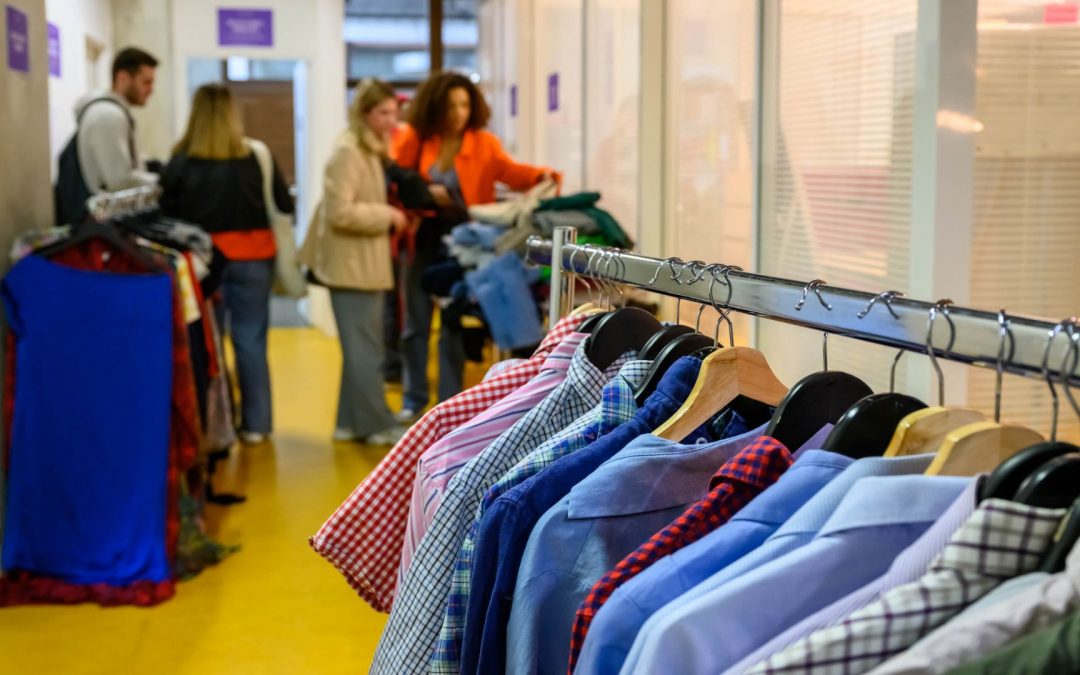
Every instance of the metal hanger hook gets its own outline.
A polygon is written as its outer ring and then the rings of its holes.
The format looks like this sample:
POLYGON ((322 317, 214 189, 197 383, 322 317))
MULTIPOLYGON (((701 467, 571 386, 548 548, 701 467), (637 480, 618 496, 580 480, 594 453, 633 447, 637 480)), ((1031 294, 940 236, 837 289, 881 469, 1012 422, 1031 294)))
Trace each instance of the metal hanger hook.
POLYGON ((938 406, 944 405, 944 375, 937 358, 933 344, 933 329, 938 313, 942 314, 946 319, 950 328, 950 340, 946 348, 945 354, 951 350, 955 340, 955 326, 948 312, 948 306, 954 303, 949 299, 943 299, 938 301, 931 307, 928 318, 926 342, 927 354, 936 373, 938 380, 938 406))
POLYGON ((709 296, 710 302, 719 314, 714 331, 714 344, 719 348, 718 335, 721 321, 725 321, 728 325, 729 339, 729 346, 734 346, 734 327, 730 315, 731 311, 730 306, 733 294, 733 289, 729 275, 731 271, 742 271, 742 267, 729 265, 721 265, 713 268, 711 273, 712 279, 709 289, 709 296), (722 309, 716 301, 713 294, 714 284, 719 281, 718 274, 723 276, 723 282, 729 291, 722 309))
POLYGON ((900 349, 894 359, 890 371, 890 388, 889 393, 895 393, 895 389, 896 373, 898 365, 902 357, 905 353, 906 350, 900 349))
POLYGON ((1011 330, 1011 322, 1007 316, 1006 311, 1003 307, 998 313, 999 335, 1000 339, 996 365, 994 412, 994 421, 1000 424, 1002 402, 1003 378, 1006 367, 1012 361, 1015 351, 1015 340, 1011 330), (1009 346, 1007 350, 1006 346, 1007 342, 1009 346))
POLYGON ((805 304, 809 293, 813 291, 817 297, 822 306, 831 312, 834 308, 825 300, 820 289, 821 286, 828 283, 821 279, 814 279, 804 287, 801 299, 795 306, 795 311, 801 311, 805 304))
POLYGON ((681 269, 677 274, 675 270, 675 264, 685 265, 684 261, 676 257, 672 257, 662 261, 655 271, 653 276, 648 283, 651 285, 655 285, 660 273, 665 267, 669 267, 671 271, 671 277, 674 282, 681 285, 681 282, 679 278, 681 275, 681 269))
POLYGON ((702 261, 696 260, 686 264, 686 268, 690 271, 692 278, 687 281, 687 285, 692 285, 703 279, 711 266, 702 261))
POLYGON ((1048 337, 1041 366, 1044 379, 1048 386, 1052 400, 1052 412, 1050 441, 1057 441, 1057 436, 1060 403, 1059 397, 1049 370, 1049 355, 1056 338, 1068 326, 1075 326, 1077 322, 1077 317, 1071 317, 1063 320, 1048 332, 1048 337))
POLYGON ((585 273, 579 274, 576 270, 575 260, 578 254, 584 254, 584 247, 576 247, 570 258, 571 273, 574 275, 575 279, 580 279, 585 287, 590 300, 592 295, 592 287, 588 280, 588 268, 586 265, 585 273))
POLYGON ((1066 396, 1076 415, 1080 418, 1080 407, 1073 395, 1071 387, 1071 380, 1072 374, 1080 360, 1080 351, 1078 351, 1078 340, 1080 340, 1080 331, 1076 330, 1077 326, 1076 322, 1070 322, 1066 328, 1066 332, 1070 340, 1070 347, 1062 363, 1060 380, 1063 386, 1066 396), (1072 356, 1072 366, 1068 365, 1069 356, 1072 356))
POLYGON ((880 300, 895 320, 900 318, 891 305, 893 301, 896 297, 903 297, 904 293, 897 291, 886 291, 877 295, 871 299, 865 309, 856 315, 858 319, 864 319, 870 312, 875 304, 880 300))

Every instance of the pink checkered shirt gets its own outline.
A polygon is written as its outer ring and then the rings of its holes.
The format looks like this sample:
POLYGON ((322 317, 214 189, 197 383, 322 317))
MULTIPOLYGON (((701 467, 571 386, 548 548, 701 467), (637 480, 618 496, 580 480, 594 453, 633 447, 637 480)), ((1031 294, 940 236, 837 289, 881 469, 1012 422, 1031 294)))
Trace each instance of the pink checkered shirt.
POLYGON ((423 452, 440 439, 531 380, 540 370, 547 357, 565 337, 575 332, 588 315, 564 317, 549 333, 529 360, 437 405, 419 420, 337 509, 309 541, 310 545, 338 569, 362 598, 377 611, 389 612, 392 605, 417 463, 423 452))

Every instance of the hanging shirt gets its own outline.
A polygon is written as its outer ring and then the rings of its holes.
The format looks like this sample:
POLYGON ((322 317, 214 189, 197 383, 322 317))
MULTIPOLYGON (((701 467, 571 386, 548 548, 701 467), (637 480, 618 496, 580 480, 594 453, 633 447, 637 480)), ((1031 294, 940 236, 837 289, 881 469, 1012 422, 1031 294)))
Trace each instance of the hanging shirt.
POLYGON ((834 624, 877 599, 881 594, 894 588, 917 580, 931 563, 941 552, 958 529, 969 519, 977 504, 980 479, 975 479, 931 527, 914 543, 900 554, 893 562, 886 573, 852 593, 804 619, 757 649, 727 671, 727 675, 741 675, 751 668, 819 630, 834 624))
POLYGON ((905 651, 871 671, 876 675, 894 675, 924 673, 944 673, 958 666, 979 660, 983 656, 1012 642, 1063 620, 1080 608, 1080 547, 1074 546, 1066 561, 1066 569, 1060 573, 1030 572, 1005 583, 905 651))
POLYGON ((312 548, 334 565, 363 600, 378 611, 388 612, 392 604, 408 516, 411 490, 414 482, 417 462, 424 451, 436 441, 525 384, 537 374, 549 354, 587 318, 588 314, 566 316, 550 331, 534 354, 526 361, 437 405, 411 426, 402 438, 335 511, 309 541, 312 548))
POLYGON ((959 667, 951 671, 950 675, 1013 675, 1019 673, 1055 674, 1080 672, 1080 611, 1073 613, 1065 620, 1018 640, 1007 646, 989 653, 979 660, 959 667))
POLYGON ((776 634, 883 573, 898 554, 924 533, 967 486, 969 478, 921 476, 865 477, 854 486, 812 541, 784 556, 740 576, 708 593, 692 591, 694 598, 686 601, 684 611, 657 628, 635 665, 651 673, 670 667, 671 672, 722 672, 776 634))
POLYGON ((851 675, 865 673, 891 656, 898 654, 1006 579, 1034 570, 1045 553, 1066 509, 1044 509, 999 499, 989 499, 982 502, 965 524, 956 532, 944 550, 917 581, 889 590, 875 601, 834 625, 814 633, 751 670, 752 675, 784 673, 828 674, 840 670, 851 675))
POLYGON ((548 357, 535 377, 488 409, 435 443, 423 453, 418 463, 399 569, 399 585, 410 568, 413 556, 440 506, 448 484, 458 472, 531 411, 566 380, 575 354, 588 335, 577 332, 564 339, 548 357))
MULTIPOLYGON (((711 444, 681 444, 647 435, 635 440, 571 490, 568 496, 544 515, 533 530, 521 562, 508 629, 507 672, 565 674, 575 610, 592 587, 615 564, 707 492, 711 476, 728 461, 754 444, 764 430, 764 425, 741 435, 711 444)), ((776 463, 790 463, 790 455, 778 445, 776 463)))
POLYGON ((443 623, 430 667, 430 672, 458 672, 460 667, 460 655, 471 586, 472 559, 479 522, 488 507, 497 497, 545 468, 560 457, 584 447, 601 435, 605 434, 632 417, 637 408, 633 390, 645 379, 652 362, 647 360, 634 360, 625 364, 616 376, 603 388, 600 404, 548 440, 514 467, 486 492, 468 529, 455 563, 451 589, 444 614, 443 623))
POLYGON ((613 592, 662 557, 669 555, 701 538, 727 522, 755 497, 778 480, 788 469, 794 460, 785 446, 774 438, 764 436, 725 463, 712 479, 709 493, 668 525, 620 561, 594 585, 577 611, 573 626, 568 674, 573 675, 578 656, 594 617, 613 592))
POLYGON ((2 559, 4 572, 25 571, 70 583, 126 586, 139 582, 162 582, 172 580, 166 533, 173 369, 174 304, 172 282, 168 274, 114 274, 72 269, 34 255, 20 261, 3 280, 3 297, 9 325, 17 340, 16 405, 12 430, 2 559))
POLYGON ((400 598, 393 610, 375 654, 371 673, 409 673, 419 671, 427 666, 433 654, 450 588, 453 566, 468 524, 474 515, 484 492, 532 450, 598 403, 602 389, 634 355, 632 351, 623 354, 602 371, 590 363, 583 343, 574 355, 566 380, 458 472, 447 486, 445 495, 427 533, 417 550, 416 557, 401 586, 400 598))
MULTIPOLYGON (((921 474, 934 459, 933 453, 895 458, 870 457, 855 461, 837 477, 817 493, 760 546, 733 563, 711 568, 711 574, 693 588, 693 597, 700 597, 714 591, 731 581, 809 543, 820 531, 854 485, 864 477, 921 474)), ((690 605, 680 598, 671 602, 652 615, 642 627, 632 646, 621 672, 632 674, 645 646, 657 652, 662 648, 663 640, 660 636, 666 626, 699 620, 690 612, 690 605)), ((684 555, 705 555, 704 565, 709 569, 710 559, 719 558, 704 552, 708 538, 685 548, 684 555)), ((707 605, 699 610, 705 614, 710 613, 707 605)))
POLYGON ((664 422, 681 407, 695 384, 702 361, 693 357, 682 357, 671 366, 661 379, 656 390, 631 420, 584 448, 563 458, 495 500, 482 520, 477 537, 465 640, 467 646, 476 639, 480 639, 478 673, 503 673, 506 665, 506 629, 520 562, 534 526, 543 514, 569 493, 571 489, 638 436, 651 431, 664 422), (470 634, 474 616, 483 616, 482 633, 478 638, 470 634))
POLYGON ((580 675, 595 673, 618 673, 639 629, 652 614, 708 577, 712 570, 726 566, 760 545, 805 503, 854 461, 849 457, 821 450, 806 450, 776 482, 739 511, 723 526, 694 543, 660 559, 618 588, 600 609, 590 627, 575 671, 580 675))

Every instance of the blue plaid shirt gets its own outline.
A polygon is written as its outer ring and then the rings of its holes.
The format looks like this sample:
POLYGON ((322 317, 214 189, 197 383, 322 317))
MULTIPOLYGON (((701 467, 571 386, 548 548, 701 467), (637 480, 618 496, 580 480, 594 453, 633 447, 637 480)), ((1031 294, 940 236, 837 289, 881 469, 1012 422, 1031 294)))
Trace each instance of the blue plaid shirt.
POLYGON ((652 362, 645 360, 634 360, 625 364, 614 379, 604 387, 600 404, 530 453, 486 492, 477 510, 476 516, 468 528, 455 564, 451 587, 437 644, 430 663, 429 673, 454 674, 460 672, 460 658, 470 592, 473 555, 479 523, 485 511, 500 496, 565 456, 588 445, 632 418, 638 410, 633 391, 644 379, 652 362))

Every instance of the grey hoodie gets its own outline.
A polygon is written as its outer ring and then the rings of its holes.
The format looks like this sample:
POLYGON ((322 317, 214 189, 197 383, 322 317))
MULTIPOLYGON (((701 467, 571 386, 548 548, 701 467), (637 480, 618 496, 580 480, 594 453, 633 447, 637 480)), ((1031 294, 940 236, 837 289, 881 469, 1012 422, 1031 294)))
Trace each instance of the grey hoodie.
MULTIPOLYGON (((78 133, 78 155, 84 180, 91 192, 116 191, 137 186, 157 184, 158 176, 143 170, 143 163, 138 154, 134 128, 128 117, 118 106, 105 102, 100 102, 90 107, 82 118, 78 133)), ((127 102, 113 91, 89 93, 77 102, 75 110, 76 119, 90 101, 104 97, 112 98, 130 112, 127 102)))

